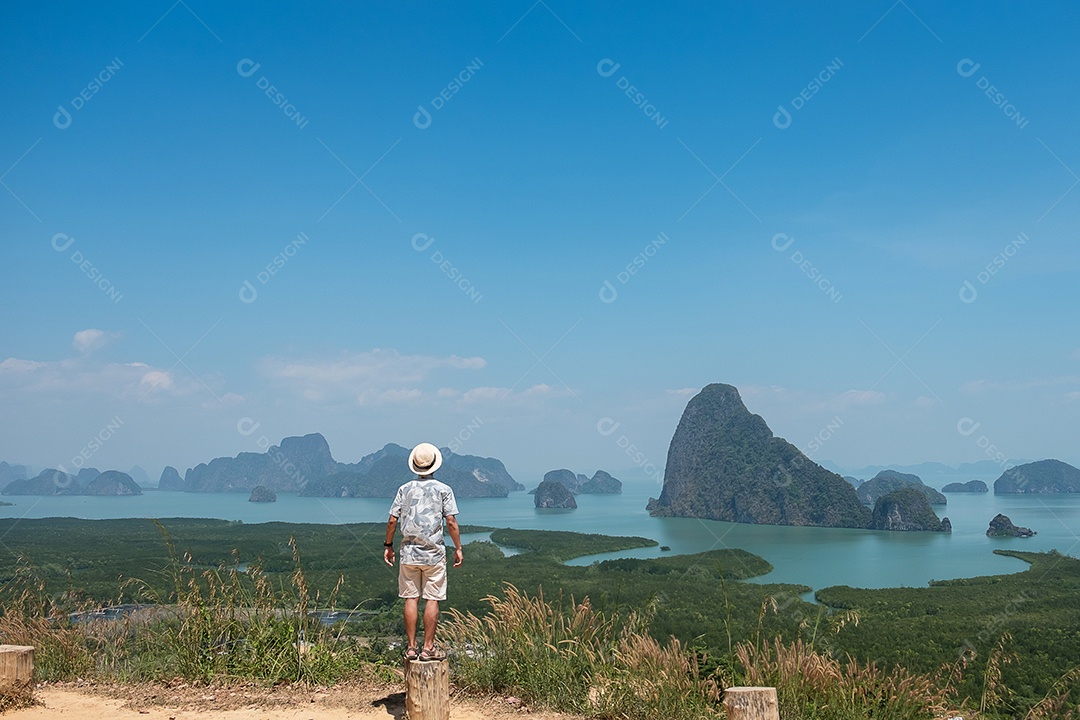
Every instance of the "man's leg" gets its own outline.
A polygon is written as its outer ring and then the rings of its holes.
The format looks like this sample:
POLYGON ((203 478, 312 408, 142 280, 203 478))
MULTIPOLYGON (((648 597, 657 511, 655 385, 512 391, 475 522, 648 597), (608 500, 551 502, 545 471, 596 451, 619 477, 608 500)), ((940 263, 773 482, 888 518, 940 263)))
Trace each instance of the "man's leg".
MULTIPOLYGON (((433 649, 434 645, 437 624, 439 616, 439 601, 427 599, 425 600, 424 619, 424 642, 423 649, 429 651, 433 649)), ((414 608, 414 621, 416 611, 414 608)))
MULTIPOLYGON (((404 617, 405 628, 407 639, 407 647, 416 647, 416 631, 418 616, 418 597, 405 598, 404 617)), ((427 632, 426 627, 427 623, 426 608, 425 609, 425 637, 427 632)))

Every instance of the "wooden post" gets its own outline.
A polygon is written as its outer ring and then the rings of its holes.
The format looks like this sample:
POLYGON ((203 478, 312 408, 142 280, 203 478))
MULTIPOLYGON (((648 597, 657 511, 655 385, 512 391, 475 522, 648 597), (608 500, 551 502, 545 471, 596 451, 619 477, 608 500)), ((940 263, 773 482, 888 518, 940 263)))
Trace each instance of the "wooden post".
POLYGON ((417 660, 405 660, 406 706, 406 720, 450 720, 449 698, 449 666, 446 660, 421 661, 417 660))
POLYGON ((775 688, 769 687, 729 687, 724 692, 724 704, 728 720, 779 720, 777 693, 775 688))
POLYGON ((34 646, 0 645, 0 694, 9 699, 17 700, 28 700, 32 697, 34 666, 34 646))

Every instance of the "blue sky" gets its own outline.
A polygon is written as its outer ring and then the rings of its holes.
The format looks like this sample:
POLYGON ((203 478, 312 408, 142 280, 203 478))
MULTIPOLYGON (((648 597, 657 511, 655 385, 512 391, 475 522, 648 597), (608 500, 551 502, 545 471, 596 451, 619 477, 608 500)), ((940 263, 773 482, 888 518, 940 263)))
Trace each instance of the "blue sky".
POLYGON ((159 3, 6 3, 0 11, 3 69, 0 162, 0 459, 42 466, 185 468, 216 456, 257 449, 258 439, 322 431, 339 461, 353 461, 387 443, 456 442, 462 452, 500 457, 523 483, 554 467, 654 476, 688 397, 710 381, 732 383, 778 435, 841 467, 1055 457, 1075 463, 1080 386, 1077 298, 1080 140, 1075 131, 1080 85, 1080 7, 908 2, 819 5, 739 3, 344 3, 318 6, 164 0, 159 3))

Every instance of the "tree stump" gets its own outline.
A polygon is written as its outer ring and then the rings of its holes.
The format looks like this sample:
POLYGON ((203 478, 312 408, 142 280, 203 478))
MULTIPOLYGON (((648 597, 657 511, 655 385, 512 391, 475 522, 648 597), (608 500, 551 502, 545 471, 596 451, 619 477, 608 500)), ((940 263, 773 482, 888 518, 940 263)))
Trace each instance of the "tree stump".
POLYGON ((0 645, 0 693, 5 699, 17 701, 25 701, 31 698, 33 686, 34 660, 34 646, 0 645))
POLYGON ((449 704, 449 666, 446 660, 421 661, 417 660, 405 660, 406 707, 406 719, 411 720, 449 720, 450 715, 449 704))
POLYGON ((728 720, 779 720, 778 703, 776 689, 771 687, 731 687, 724 690, 724 704, 728 720))

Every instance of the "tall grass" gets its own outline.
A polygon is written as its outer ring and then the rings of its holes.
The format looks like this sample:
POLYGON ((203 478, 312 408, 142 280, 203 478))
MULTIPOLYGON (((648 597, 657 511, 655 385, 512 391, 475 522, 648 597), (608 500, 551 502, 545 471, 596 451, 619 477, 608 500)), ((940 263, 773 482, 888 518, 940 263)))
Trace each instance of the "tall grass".
MULTIPOLYGON (((596 717, 634 719, 723 717, 720 701, 725 686, 744 685, 776 687, 783 720, 926 720, 945 716, 959 705, 948 686, 940 686, 935 678, 909 672, 899 667, 888 670, 850 658, 839 659, 814 647, 819 625, 812 627, 814 640, 761 639, 760 628, 766 610, 776 603, 763 603, 754 640, 734 645, 731 664, 720 663, 711 675, 701 671, 708 659, 700 652, 689 650, 674 638, 662 644, 648 634, 652 608, 625 616, 594 612, 587 598, 580 602, 546 601, 541 591, 531 597, 507 583, 503 597, 487 597, 491 612, 483 616, 453 612, 446 632, 457 655, 453 665, 457 681, 467 689, 485 693, 514 693, 536 704, 596 717)), ((858 619, 848 614, 824 622, 834 630, 858 619)))
POLYGON ((467 689, 482 692, 513 692, 530 702, 557 709, 600 717, 618 717, 630 720, 660 717, 676 719, 716 716, 720 689, 711 678, 701 677, 696 653, 688 653, 675 638, 664 646, 646 633, 652 608, 639 613, 604 615, 594 610, 587 598, 581 602, 545 601, 542 589, 533 598, 507 583, 503 598, 487 596, 491 611, 482 617, 451 610, 451 619, 445 626, 446 636, 457 654, 453 665, 456 681, 467 689))
POLYGON ((66 679, 86 675, 95 667, 94 651, 107 641, 105 637, 88 638, 83 629, 71 624, 68 619, 69 613, 85 609, 85 603, 77 601, 71 592, 55 597, 46 592, 45 582, 25 558, 20 557, 13 578, 5 583, 0 594, 0 644, 26 645, 35 646, 35 677, 41 680, 66 679))
MULTIPOLYGON (((54 598, 29 564, 21 562, 14 577, 0 592, 0 642, 35 646, 35 676, 37 680, 67 680, 89 677, 124 680, 183 679, 198 682, 232 679, 290 682, 332 683, 361 673, 371 676, 372 661, 378 659, 364 639, 345 635, 346 623, 331 629, 310 614, 316 609, 334 607, 343 577, 325 600, 309 592, 297 543, 290 539, 294 568, 287 580, 276 584, 255 564, 242 571, 235 556, 231 565, 200 569, 190 556, 180 557, 166 529, 159 525, 171 559, 163 572, 168 590, 158 590, 159 584, 131 578, 122 584, 123 589, 135 588, 146 607, 119 620, 70 621, 71 613, 90 609, 86 602, 77 602, 73 591, 54 598)), ((393 675, 383 667, 382 676, 387 679, 393 675)))
POLYGON ((873 663, 847 658, 843 661, 817 651, 801 639, 788 643, 774 638, 759 645, 748 643, 740 644, 736 652, 743 671, 741 682, 748 685, 777 687, 781 717, 787 720, 853 720, 857 718, 873 718, 877 720, 920 720, 945 716, 957 704, 947 689, 941 688, 933 678, 909 672, 898 666, 887 672, 873 663))
MULTIPOLYGON (((129 623, 133 652, 127 668, 139 676, 154 678, 182 677, 203 682, 224 678, 242 678, 281 682, 285 681, 334 682, 360 670, 366 654, 356 642, 343 637, 344 626, 335 632, 308 614, 324 604, 318 596, 311 598, 297 543, 290 539, 294 568, 287 585, 276 587, 257 564, 241 570, 237 555, 227 567, 199 569, 189 556, 179 557, 168 531, 158 525, 171 557, 166 573, 172 590, 165 596, 153 584, 140 580, 128 581, 141 589, 144 600, 161 609, 149 621, 129 623)), ((344 578, 339 578, 324 607, 333 607, 344 578)))

